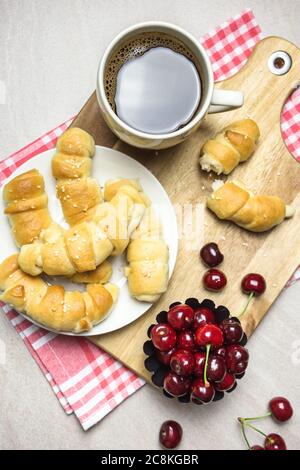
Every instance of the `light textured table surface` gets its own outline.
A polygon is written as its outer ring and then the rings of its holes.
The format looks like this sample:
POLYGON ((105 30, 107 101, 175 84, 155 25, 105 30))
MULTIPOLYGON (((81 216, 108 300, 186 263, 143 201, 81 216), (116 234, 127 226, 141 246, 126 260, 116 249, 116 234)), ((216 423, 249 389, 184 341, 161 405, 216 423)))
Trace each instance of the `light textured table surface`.
MULTIPOLYGON (((285 437, 289 448, 300 449, 300 318, 299 314, 300 284, 296 284, 283 292, 251 339, 249 346, 251 357, 249 368, 237 391, 213 406, 199 408, 180 406, 162 396, 150 386, 145 386, 89 431, 84 433, 74 416, 66 416, 48 384, 19 337, 5 318, 0 316, 0 340, 5 343, 6 357, 0 367, 0 448, 5 449, 77 449, 158 449, 157 434, 161 422, 166 419, 177 419, 183 426, 184 436, 181 448, 192 449, 245 449, 236 420, 236 416, 253 416, 264 412, 268 401, 272 396, 282 394, 290 398, 296 411, 293 421, 280 426, 268 419, 260 425, 266 432, 280 432, 285 437)), ((146 20, 162 20, 176 23, 199 37, 213 27, 248 7, 252 7, 264 34, 280 35, 300 45, 299 15, 300 0, 218 0, 0 0, 0 84, 6 91, 4 103, 0 103, 0 159, 18 149, 76 113, 94 89, 97 64, 105 47, 115 34, 131 24, 146 20)), ((249 433, 252 443, 260 442, 260 436, 249 433)))

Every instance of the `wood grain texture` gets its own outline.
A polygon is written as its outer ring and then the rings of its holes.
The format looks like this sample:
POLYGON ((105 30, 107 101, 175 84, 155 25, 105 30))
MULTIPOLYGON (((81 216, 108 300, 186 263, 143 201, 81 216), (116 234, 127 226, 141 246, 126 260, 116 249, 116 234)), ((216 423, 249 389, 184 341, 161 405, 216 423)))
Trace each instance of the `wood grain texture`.
POLYGON ((263 234, 250 233, 228 222, 221 222, 205 208, 203 228, 197 234, 198 242, 192 251, 184 239, 180 240, 180 247, 176 266, 166 294, 143 316, 132 324, 118 331, 89 339, 117 358, 147 380, 151 379, 144 367, 143 343, 146 339, 146 331, 158 312, 166 309, 170 303, 190 297, 204 298, 210 297, 218 304, 226 305, 235 315, 241 310, 246 300, 240 289, 241 278, 248 272, 258 272, 265 276, 268 285, 266 293, 252 302, 242 320, 247 336, 251 335, 285 285, 300 261, 300 166, 289 153, 282 139, 280 125, 280 114, 286 99, 300 79, 300 50, 290 42, 278 37, 270 37, 261 41, 256 47, 247 63, 241 71, 226 81, 217 84, 217 88, 242 90, 245 95, 245 104, 241 109, 216 115, 208 115, 198 130, 186 141, 175 147, 158 152, 135 149, 116 139, 107 129, 100 115, 94 93, 72 125, 81 126, 93 135, 97 144, 111 146, 135 158, 147 167, 160 181, 174 204, 204 204, 206 195, 210 192, 213 177, 201 171, 198 163, 199 153, 203 142, 234 120, 250 117, 259 123, 261 137, 256 152, 250 160, 236 168, 231 176, 242 181, 254 192, 278 195, 297 209, 294 218, 286 221, 271 231, 263 234), (209 241, 216 241, 226 257, 222 267, 228 278, 228 287, 221 293, 215 294, 206 292, 201 285, 201 278, 205 270, 198 257, 198 252, 202 244, 209 241), (289 53, 294 64, 286 75, 274 76, 267 67, 267 59, 275 50, 283 50, 289 53))

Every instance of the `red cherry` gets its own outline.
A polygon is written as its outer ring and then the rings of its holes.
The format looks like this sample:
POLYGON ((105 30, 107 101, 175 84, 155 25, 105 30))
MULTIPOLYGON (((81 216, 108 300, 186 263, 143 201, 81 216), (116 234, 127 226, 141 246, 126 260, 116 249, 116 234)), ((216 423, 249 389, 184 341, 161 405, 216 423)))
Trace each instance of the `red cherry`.
POLYGON ((249 294, 253 293, 253 295, 258 296, 259 296, 265 292, 266 288, 266 283, 264 278, 260 274, 254 273, 248 273, 242 280, 242 284, 241 282, 242 289, 244 293, 249 294))
POLYGON ((281 422, 287 421, 288 420, 292 417, 293 413, 293 409, 290 403, 286 398, 282 397, 275 397, 271 399, 269 403, 269 407, 273 417, 277 420, 281 422))
POLYGON ((206 353, 201 351, 194 353, 195 364, 194 369, 194 375, 198 377, 203 377, 205 362, 206 357, 206 353))
POLYGON ((270 433, 272 434, 267 435, 265 439, 265 450, 287 450, 285 442, 281 436, 275 433, 270 433))
POLYGON ((228 391, 232 389, 236 382, 235 376, 234 375, 229 373, 230 372, 226 372, 224 377, 222 381, 214 384, 215 389, 218 391, 228 391))
POLYGON ((184 330, 189 329, 192 325, 194 318, 194 312, 192 308, 187 305, 183 304, 180 304, 175 306, 169 310, 168 315, 167 313, 168 323, 176 330, 184 330))
POLYGON ((192 331, 186 330, 184 331, 179 332, 177 339, 177 348, 182 349, 191 350, 193 351, 195 347, 194 338, 192 331))
POLYGON ((202 248, 201 247, 200 256, 204 263, 205 264, 210 267, 214 267, 218 265, 223 261, 224 257, 222 253, 221 253, 217 244, 213 242, 205 244, 202 248))
POLYGON ((198 378, 192 383, 191 390, 191 401, 197 404, 205 404, 210 403, 213 399, 215 395, 215 391, 213 386, 209 383, 205 384, 203 380, 199 378, 198 378))
POLYGON ((158 361, 167 366, 169 366, 171 357, 173 353, 174 353, 176 349, 174 348, 168 351, 161 351, 157 350, 155 351, 155 355, 158 361))
POLYGON ((154 326, 151 331, 151 338, 154 346, 161 351, 166 351, 171 350, 175 346, 177 339, 176 334, 174 330, 170 325, 161 323, 154 326))
POLYGON ((225 361, 222 357, 211 355, 208 360, 208 364, 206 373, 207 379, 211 382, 220 382, 224 379, 226 372, 226 366, 225 361))
POLYGON ((203 347, 210 344, 213 348, 218 348, 223 345, 223 340, 224 340, 222 331, 218 326, 211 324, 207 324, 203 326, 198 328, 195 333, 195 341, 198 346, 203 347))
POLYGON ((215 317, 213 311, 208 308, 204 307, 201 307, 194 311, 194 317, 193 328, 195 329, 208 323, 215 323, 215 317))
POLYGON ((194 357, 191 351, 186 350, 182 349, 178 349, 180 350, 175 351, 172 356, 170 362, 170 366, 173 371, 177 374, 181 376, 186 377, 192 374, 194 369, 195 361, 194 357))
POLYGON ((164 388, 166 392, 173 396, 177 396, 177 397, 185 395, 189 390, 191 385, 191 381, 190 378, 181 377, 176 374, 175 373, 170 371, 166 375, 164 381, 164 388))
POLYGON ((222 290, 226 285, 227 283, 227 279, 224 273, 221 271, 217 269, 210 269, 204 273, 203 280, 203 284, 206 289, 209 290, 217 292, 222 290))
POLYGON ((162 446, 166 448, 172 449, 176 447, 180 442, 182 437, 182 429, 179 423, 175 422, 176 421, 168 420, 170 421, 165 421, 161 426, 159 436, 159 440, 162 446))
POLYGON ((248 364, 249 356, 248 350, 239 344, 229 345, 226 349, 226 355, 225 359, 228 372, 235 374, 239 374, 243 373, 246 369, 248 364))
POLYGON ((223 346, 221 347, 220 347, 214 350, 214 354, 218 356, 222 356, 220 357, 225 358, 226 354, 226 348, 227 347, 223 346))
POLYGON ((263 447, 259 445, 254 445, 249 449, 252 450, 265 450, 264 447, 263 447))
POLYGON ((229 317, 229 318, 224 319, 219 325, 219 326, 223 332, 225 341, 228 344, 238 343, 242 338, 244 333, 241 324, 236 321, 235 321, 229 317))

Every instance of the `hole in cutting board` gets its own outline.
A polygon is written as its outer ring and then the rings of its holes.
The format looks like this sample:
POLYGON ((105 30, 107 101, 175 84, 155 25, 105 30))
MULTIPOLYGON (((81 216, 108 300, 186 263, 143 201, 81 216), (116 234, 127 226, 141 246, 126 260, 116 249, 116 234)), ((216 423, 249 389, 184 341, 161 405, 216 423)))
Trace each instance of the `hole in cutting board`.
POLYGON ((292 156, 300 163, 300 82, 297 88, 291 93, 287 99, 282 109, 280 122, 281 124, 281 129, 282 137, 284 141, 287 148, 292 156))
POLYGON ((268 65, 269 69, 273 74, 278 75, 283 75, 287 73, 291 68, 292 64, 292 60, 289 54, 284 51, 275 51, 275 52, 271 54, 268 60, 268 65))

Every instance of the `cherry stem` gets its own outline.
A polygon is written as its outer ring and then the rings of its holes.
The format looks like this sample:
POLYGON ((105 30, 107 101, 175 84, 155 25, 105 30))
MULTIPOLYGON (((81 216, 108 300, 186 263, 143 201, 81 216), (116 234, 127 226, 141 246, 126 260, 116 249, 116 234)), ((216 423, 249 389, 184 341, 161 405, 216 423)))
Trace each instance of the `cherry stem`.
POLYGON ((238 419, 240 423, 245 425, 251 428, 265 437, 267 437, 267 435, 263 432, 248 422, 247 419, 243 418, 238 418, 238 419))
POLYGON ((245 430, 244 423, 241 421, 240 421, 242 433, 243 436, 247 446, 250 451, 251 447, 246 435, 245 430))
POLYGON ((209 383, 207 379, 207 372, 208 362, 209 354, 211 346, 211 344, 207 344, 206 347, 206 354, 204 370, 204 381, 206 387, 207 385, 208 387, 209 383))
POLYGON ((238 318, 242 317, 246 311, 251 301, 254 296, 254 292, 251 292, 249 296, 246 304, 242 311, 237 315, 238 318))
POLYGON ((269 411, 267 414, 260 416, 248 418, 244 418, 245 422, 246 421, 258 420, 263 419, 272 415, 271 411, 270 413, 269 411))

